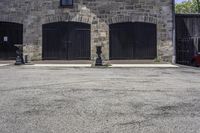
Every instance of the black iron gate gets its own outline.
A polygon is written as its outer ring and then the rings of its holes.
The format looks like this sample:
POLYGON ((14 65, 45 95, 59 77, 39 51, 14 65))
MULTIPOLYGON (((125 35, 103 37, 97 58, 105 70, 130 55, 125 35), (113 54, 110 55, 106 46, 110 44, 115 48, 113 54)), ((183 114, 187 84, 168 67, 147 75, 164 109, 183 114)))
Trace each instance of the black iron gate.
POLYGON ((22 44, 23 42, 23 26, 22 24, 7 22, 0 22, 0 59, 15 59, 16 57, 16 53, 17 47, 13 46, 16 44, 22 44))
POLYGON ((192 60, 194 56, 198 54, 198 45, 200 42, 200 21, 200 15, 198 14, 177 14, 176 17, 176 62, 180 64, 187 65, 192 65, 192 60))
POLYGON ((122 23, 114 24, 110 25, 110 59, 155 59, 157 56, 157 43, 156 26, 155 24, 143 23, 135 22, 137 23, 122 23))
POLYGON ((191 63, 193 57, 195 53, 194 40, 193 38, 181 38, 183 39, 178 39, 176 42, 176 62, 180 64, 189 65, 191 65, 192 61, 191 63))
POLYGON ((88 24, 79 23, 75 22, 56 22, 58 23, 54 23, 43 25, 43 59, 47 59, 66 60, 86 60, 90 59, 90 25, 88 24))

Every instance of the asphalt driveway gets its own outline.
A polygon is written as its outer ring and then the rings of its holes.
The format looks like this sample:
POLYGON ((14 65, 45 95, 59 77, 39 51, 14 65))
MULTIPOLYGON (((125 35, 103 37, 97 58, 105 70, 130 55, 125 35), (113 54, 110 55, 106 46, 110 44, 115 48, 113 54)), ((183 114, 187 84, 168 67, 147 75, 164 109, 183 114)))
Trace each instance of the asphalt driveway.
POLYGON ((56 67, 8 66, 0 66, 0 133, 200 133, 200 69, 187 67, 173 68, 110 68, 106 69, 88 68, 68 68, 56 67))

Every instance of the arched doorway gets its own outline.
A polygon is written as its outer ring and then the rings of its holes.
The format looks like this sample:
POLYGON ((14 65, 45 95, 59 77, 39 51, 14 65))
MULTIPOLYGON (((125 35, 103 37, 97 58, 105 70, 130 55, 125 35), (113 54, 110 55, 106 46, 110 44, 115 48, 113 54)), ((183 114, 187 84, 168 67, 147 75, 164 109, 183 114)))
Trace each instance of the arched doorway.
POLYGON ((23 42, 23 25, 21 24, 9 22, 0 22, 0 59, 15 59, 16 57, 16 52, 17 48, 13 45, 18 44, 22 44, 23 42))
POLYGON ((82 23, 76 22, 55 22, 57 23, 52 23, 43 25, 43 59, 46 60, 89 60, 90 58, 90 30, 91 28, 89 24, 82 23))
POLYGON ((110 58, 111 60, 126 59, 155 59, 157 55, 157 44, 156 25, 154 24, 138 22, 133 23, 131 22, 125 22, 127 23, 122 23, 112 24, 108 27, 110 27, 110 58))

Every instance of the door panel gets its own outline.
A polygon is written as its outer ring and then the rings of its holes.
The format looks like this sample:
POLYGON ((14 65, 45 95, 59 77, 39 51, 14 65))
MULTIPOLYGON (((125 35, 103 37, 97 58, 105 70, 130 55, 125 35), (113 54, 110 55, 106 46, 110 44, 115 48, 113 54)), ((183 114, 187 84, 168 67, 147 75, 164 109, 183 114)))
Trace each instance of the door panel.
POLYGON ((23 26, 24 25, 15 23, 7 22, 0 22, 0 59, 15 59, 16 57, 16 53, 17 47, 13 46, 16 44, 22 44, 23 42, 23 26))
POLYGON ((156 58, 157 54, 156 40, 156 25, 152 24, 142 23, 120 23, 118 24, 114 24, 110 25, 110 59, 152 59, 156 58))
POLYGON ((70 34, 69 43, 70 47, 69 48, 69 59, 73 60, 74 59, 90 59, 90 45, 87 44, 90 44, 90 39, 87 38, 90 38, 90 30, 86 29, 73 29, 72 33, 70 34))
POLYGON ((119 24, 115 24, 110 26, 110 55, 111 59, 127 59, 134 56, 134 52, 133 41, 134 33, 131 26, 132 26, 131 23, 121 23, 119 24))
POLYGON ((47 24, 43 26, 43 59, 56 59, 67 60, 86 59, 90 59, 90 25, 81 23, 69 22, 59 22, 57 23, 47 24))
POLYGON ((60 57, 62 57, 61 53, 63 52, 57 52, 55 51, 59 51, 60 47, 59 45, 54 45, 56 44, 60 44, 58 43, 59 41, 59 34, 57 33, 57 29, 47 29, 43 34, 43 35, 45 39, 44 38, 44 43, 48 45, 44 45, 43 48, 44 50, 45 48, 46 52, 43 52, 45 57, 47 58, 45 59, 56 59, 58 57, 62 58, 60 57))
POLYGON ((142 23, 135 23, 134 26, 134 36, 135 52, 135 59, 152 59, 156 58, 157 54, 156 36, 156 25, 152 24, 142 23))

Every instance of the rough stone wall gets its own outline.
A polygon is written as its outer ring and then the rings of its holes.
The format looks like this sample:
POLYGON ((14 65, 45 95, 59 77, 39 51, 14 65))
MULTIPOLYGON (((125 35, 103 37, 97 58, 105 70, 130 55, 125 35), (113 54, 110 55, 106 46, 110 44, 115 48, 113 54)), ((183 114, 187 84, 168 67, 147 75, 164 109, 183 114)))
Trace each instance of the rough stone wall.
POLYGON ((104 60, 109 60, 109 24, 121 22, 134 22, 138 21, 143 22, 147 22, 157 24, 157 36, 158 54, 158 58, 161 58, 162 60, 171 61, 173 53, 172 34, 173 21, 172 12, 172 0, 74 0, 74 6, 71 8, 64 8, 60 7, 60 0, 0 0, 0 21, 23 23, 24 29, 23 35, 24 49, 25 54, 29 54, 33 60, 40 59, 42 58, 42 25, 48 23, 62 21, 71 21, 82 22, 86 23, 91 24, 91 56, 92 60, 96 58, 96 46, 100 45, 103 46, 103 53, 102 55, 104 60))

